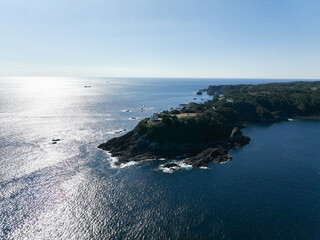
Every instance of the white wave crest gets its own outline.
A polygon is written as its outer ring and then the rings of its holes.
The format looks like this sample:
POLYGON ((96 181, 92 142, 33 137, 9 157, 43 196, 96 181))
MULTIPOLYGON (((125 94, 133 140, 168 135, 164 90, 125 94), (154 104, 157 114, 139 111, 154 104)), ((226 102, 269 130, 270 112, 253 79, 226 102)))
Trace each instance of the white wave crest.
POLYGON ((126 163, 117 164, 119 160, 117 157, 113 157, 111 153, 108 150, 107 153, 108 157, 109 155, 110 161, 110 167, 116 169, 124 168, 127 167, 132 166, 138 164, 138 162, 133 161, 126 163))
POLYGON ((139 120, 141 118, 139 117, 131 117, 127 120, 139 120))
POLYGON ((209 167, 201 166, 201 167, 198 168, 202 169, 209 169, 209 167))
POLYGON ((128 131, 125 129, 119 129, 117 130, 112 131, 106 133, 110 134, 118 134, 128 131))
POLYGON ((192 169, 192 165, 187 164, 182 161, 178 161, 174 160, 175 161, 171 161, 167 163, 172 163, 176 164, 176 166, 166 167, 164 166, 167 164, 160 164, 158 168, 158 169, 164 173, 172 173, 180 169, 190 170, 192 169))

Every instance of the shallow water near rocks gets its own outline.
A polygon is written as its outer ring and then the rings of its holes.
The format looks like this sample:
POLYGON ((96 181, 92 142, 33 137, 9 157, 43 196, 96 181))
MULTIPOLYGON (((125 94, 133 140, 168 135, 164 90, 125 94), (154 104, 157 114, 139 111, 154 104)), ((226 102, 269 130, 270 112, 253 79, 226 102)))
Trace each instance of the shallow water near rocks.
POLYGON ((317 239, 320 228, 320 121, 299 119, 270 125, 250 125, 242 132, 252 138, 250 144, 230 152, 234 159, 224 164, 211 164, 209 169, 181 169, 171 174, 162 173, 157 167, 166 161, 151 161, 122 168, 112 168, 108 154, 96 147, 102 142, 125 133, 114 134, 121 129, 131 130, 143 118, 160 111, 192 101, 200 102, 209 96, 196 96, 197 90, 214 84, 274 82, 269 80, 223 79, 131 79, 55 78, 0 78, 0 165, 0 239, 317 239), (53 145, 52 139, 62 139, 53 145))

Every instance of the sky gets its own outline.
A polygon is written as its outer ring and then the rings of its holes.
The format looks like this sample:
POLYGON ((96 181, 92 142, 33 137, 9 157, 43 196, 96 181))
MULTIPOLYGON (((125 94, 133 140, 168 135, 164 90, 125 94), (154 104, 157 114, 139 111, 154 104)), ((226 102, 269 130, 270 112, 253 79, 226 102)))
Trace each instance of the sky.
POLYGON ((0 0, 0 76, 70 76, 101 77, 167 77, 232 78, 320 78, 320 0, 314 0, 108 0, 0 0))

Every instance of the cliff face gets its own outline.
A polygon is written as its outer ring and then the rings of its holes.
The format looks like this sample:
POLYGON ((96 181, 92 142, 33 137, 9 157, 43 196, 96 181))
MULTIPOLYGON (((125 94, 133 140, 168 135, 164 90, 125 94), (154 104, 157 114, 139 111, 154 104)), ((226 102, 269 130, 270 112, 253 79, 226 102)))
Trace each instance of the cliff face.
POLYGON ((236 133, 227 138, 215 141, 199 141, 198 143, 187 141, 183 142, 167 141, 169 142, 160 143, 154 140, 145 139, 138 133, 136 129, 120 137, 112 139, 98 146, 98 147, 111 153, 113 157, 117 157, 118 161, 115 165, 120 165, 132 161, 143 161, 145 160, 165 158, 170 159, 185 159, 185 163, 192 165, 194 167, 207 167, 209 162, 223 162, 232 158, 228 153, 229 148, 240 147, 249 143, 250 138, 242 134, 238 127, 235 127, 236 133))

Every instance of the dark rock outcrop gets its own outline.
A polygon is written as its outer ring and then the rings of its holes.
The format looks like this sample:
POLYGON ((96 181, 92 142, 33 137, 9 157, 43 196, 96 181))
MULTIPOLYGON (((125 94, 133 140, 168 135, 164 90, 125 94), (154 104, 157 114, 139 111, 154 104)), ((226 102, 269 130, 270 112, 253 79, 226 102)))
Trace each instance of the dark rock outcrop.
POLYGON ((208 164, 211 162, 219 163, 229 161, 232 157, 228 154, 228 150, 220 147, 221 148, 208 148, 202 152, 193 157, 185 159, 184 161, 187 165, 188 164, 192 165, 192 167, 208 167, 208 164))
MULTIPOLYGON (((132 161, 154 160, 162 158, 173 159, 181 159, 181 156, 187 157, 183 161, 187 164, 192 165, 192 167, 207 167, 210 162, 220 163, 225 162, 231 159, 231 157, 228 153, 228 150, 233 147, 240 147, 249 143, 250 138, 242 134, 238 127, 234 127, 238 129, 233 131, 232 137, 223 141, 212 142, 205 144, 178 144, 171 142, 164 144, 159 144, 156 142, 151 142, 148 140, 144 140, 132 131, 120 137, 111 139, 105 143, 99 145, 98 147, 111 153, 113 157, 117 157, 119 161, 115 164, 118 165, 132 161)), ((168 163, 163 167, 178 167, 178 165, 174 163, 168 163)))
POLYGON ((161 166, 164 168, 170 168, 175 167, 179 168, 180 166, 178 164, 171 162, 167 163, 166 163, 161 166))

